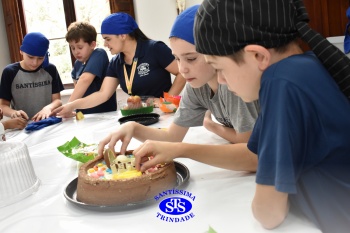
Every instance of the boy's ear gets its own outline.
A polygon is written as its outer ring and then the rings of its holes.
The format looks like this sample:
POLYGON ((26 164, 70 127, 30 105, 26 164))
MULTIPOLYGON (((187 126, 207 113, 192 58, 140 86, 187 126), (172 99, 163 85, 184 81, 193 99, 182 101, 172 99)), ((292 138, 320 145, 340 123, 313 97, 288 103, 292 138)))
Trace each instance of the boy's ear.
POLYGON ((96 41, 92 41, 90 45, 91 47, 95 48, 97 44, 97 42, 96 41))
POLYGON ((269 51, 265 47, 258 45, 246 45, 248 46, 244 47, 244 51, 252 55, 252 57, 258 64, 259 69, 263 71, 264 70, 269 66, 271 59, 271 55, 269 51))

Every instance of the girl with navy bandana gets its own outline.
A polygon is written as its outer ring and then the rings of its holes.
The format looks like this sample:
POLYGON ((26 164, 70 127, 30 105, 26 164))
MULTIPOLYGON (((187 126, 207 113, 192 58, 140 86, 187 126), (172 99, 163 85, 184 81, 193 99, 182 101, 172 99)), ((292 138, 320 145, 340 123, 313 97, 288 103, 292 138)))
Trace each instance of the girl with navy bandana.
POLYGON ((170 48, 163 42, 149 39, 139 28, 136 22, 129 14, 123 13, 114 13, 104 19, 101 26, 101 33, 104 40, 104 46, 108 48, 112 55, 116 55, 111 60, 101 87, 99 91, 83 98, 77 99, 55 110, 58 116, 69 116, 74 109, 84 109, 93 107, 106 101, 112 96, 118 86, 126 93, 132 96, 136 95, 141 96, 152 96, 156 98, 163 97, 163 93, 167 92, 171 95, 179 95, 185 85, 185 81, 179 71, 174 57, 171 53, 170 48), (171 79, 171 75, 175 76, 174 82, 171 79))

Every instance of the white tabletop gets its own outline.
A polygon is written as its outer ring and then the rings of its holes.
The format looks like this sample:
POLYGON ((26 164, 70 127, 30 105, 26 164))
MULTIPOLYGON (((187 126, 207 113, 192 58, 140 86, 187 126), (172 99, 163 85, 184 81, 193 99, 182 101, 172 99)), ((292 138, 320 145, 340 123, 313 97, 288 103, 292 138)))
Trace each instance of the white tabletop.
MULTIPOLYGON (((207 232, 210 226, 218 232, 237 232, 242 233, 265 232, 271 232, 262 228, 253 217, 251 210, 251 203, 255 189, 255 175, 242 172, 231 171, 213 167, 187 159, 176 159, 190 170, 190 179, 184 190, 193 194, 196 198, 192 203, 192 212, 194 217, 187 221, 178 223, 162 221, 156 215, 160 211, 157 203, 134 209, 91 210, 83 208, 68 201, 64 196, 64 190, 71 181, 77 177, 77 162, 66 157, 58 151, 57 147, 70 140, 75 136, 81 141, 87 143, 97 143, 111 131, 119 127, 118 120, 121 116, 119 111, 109 113, 85 115, 85 119, 80 121, 70 119, 29 134, 22 131, 13 131, 6 134, 8 141, 22 141, 27 145, 35 172, 41 181, 41 185, 36 193, 18 202, 0 209, 0 233, 35 232, 65 232, 87 232, 99 230, 112 230, 109 232, 150 232, 185 232, 202 233, 207 232)), ((284 223, 272 232, 309 233, 321 232, 305 219, 289 214, 284 223)), ((226 141, 200 127, 190 128, 184 140, 186 142, 202 144, 220 144, 227 143, 226 141)), ((148 127, 166 128, 172 120, 172 114, 157 113, 161 115, 159 122, 148 127)), ((134 149, 141 143, 133 139, 128 149, 134 149)))

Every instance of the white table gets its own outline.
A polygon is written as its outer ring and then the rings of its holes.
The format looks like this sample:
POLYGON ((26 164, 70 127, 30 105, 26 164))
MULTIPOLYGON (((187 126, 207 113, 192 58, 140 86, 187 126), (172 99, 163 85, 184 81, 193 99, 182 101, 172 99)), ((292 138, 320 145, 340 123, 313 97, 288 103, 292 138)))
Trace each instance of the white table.
MULTIPOLYGON (((107 211, 100 211, 88 210, 75 205, 68 201, 63 194, 66 187, 77 175, 77 162, 65 157, 56 148, 76 136, 81 141, 88 143, 96 143, 111 131, 119 127, 118 120, 121 116, 119 111, 109 113, 85 115, 85 119, 81 121, 70 119, 56 125, 28 134, 23 131, 14 131, 7 133, 8 141, 24 141, 28 148, 36 174, 42 182, 37 192, 19 202, 0 209, 0 233, 47 232, 95 232, 99 230, 109 232, 150 232, 185 232, 202 233, 207 232, 210 226, 218 232, 237 232, 242 233, 265 232, 271 232, 262 228, 253 217, 251 210, 251 203, 255 189, 255 175, 216 168, 187 159, 176 159, 190 169, 190 180, 185 190, 195 195, 192 212, 195 217, 185 222, 179 223, 171 223, 160 220, 155 216, 159 210, 158 203, 135 209, 107 211)), ((320 232, 309 222, 296 216, 289 214, 285 222, 272 232, 309 233, 320 232)), ((220 144, 227 143, 226 141, 200 127, 190 129, 184 140, 186 142, 205 144, 220 144)), ((149 127, 167 127, 172 120, 172 115, 160 113, 160 121, 149 127)), ((141 143, 133 139, 128 149, 134 149, 141 143)))

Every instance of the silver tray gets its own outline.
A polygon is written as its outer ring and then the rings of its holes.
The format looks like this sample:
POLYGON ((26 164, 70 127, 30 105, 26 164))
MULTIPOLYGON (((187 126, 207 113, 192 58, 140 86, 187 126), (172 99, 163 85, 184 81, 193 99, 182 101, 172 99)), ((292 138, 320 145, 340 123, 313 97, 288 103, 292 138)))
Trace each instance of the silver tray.
MULTIPOLYGON (((78 178, 75 178, 68 184, 64 191, 64 196, 68 201, 74 205, 87 209, 101 211, 112 211, 129 210, 146 206, 150 205, 155 202, 153 198, 138 202, 119 205, 94 205, 85 203, 77 200, 77 193, 76 195, 78 178)), ((187 167, 183 164, 174 160, 177 176, 177 185, 173 188, 185 188, 187 185, 190 177, 190 173, 187 167)))

